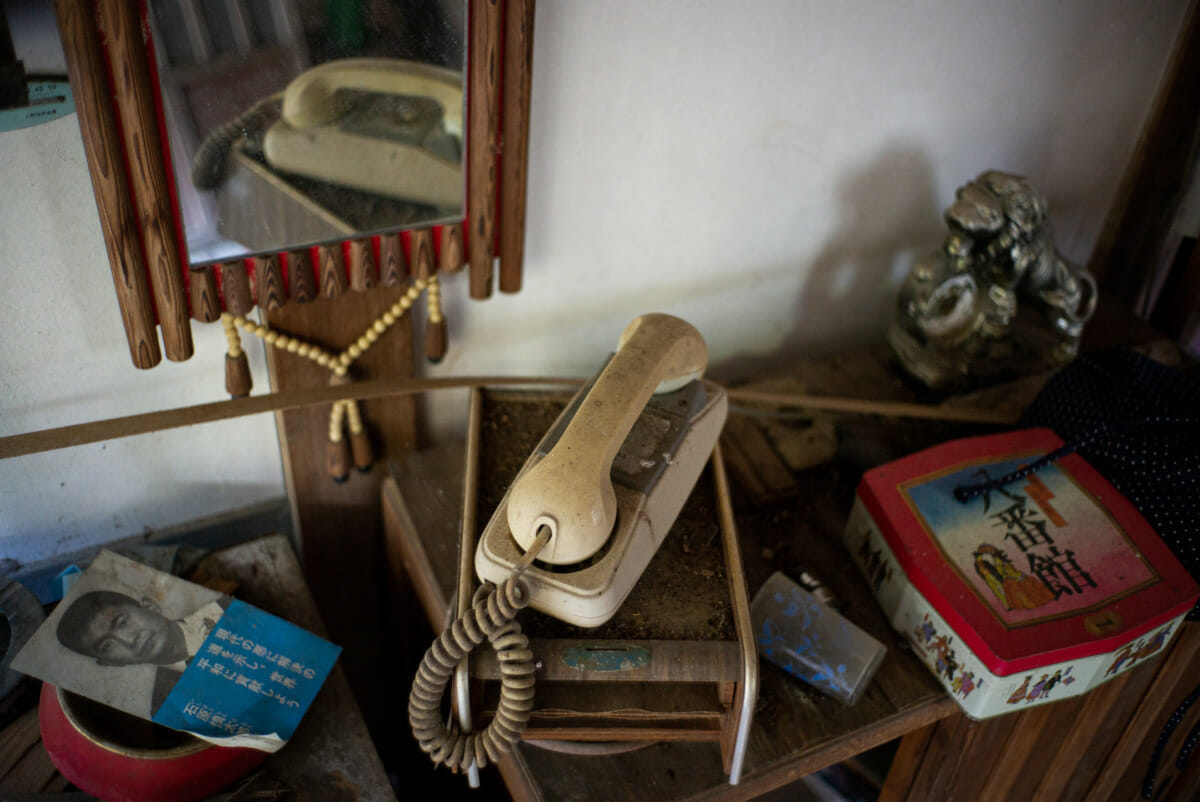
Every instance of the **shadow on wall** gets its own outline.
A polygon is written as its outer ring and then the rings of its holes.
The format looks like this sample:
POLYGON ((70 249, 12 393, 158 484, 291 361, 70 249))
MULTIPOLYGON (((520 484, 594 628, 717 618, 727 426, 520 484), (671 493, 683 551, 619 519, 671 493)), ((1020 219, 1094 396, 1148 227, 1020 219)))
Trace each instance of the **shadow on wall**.
POLYGON ((915 260, 937 246, 945 231, 936 191, 932 164, 920 147, 901 143, 885 149, 872 162, 847 174, 837 188, 838 221, 825 243, 804 268, 807 278, 796 301, 792 327, 781 339, 780 350, 771 354, 743 354, 722 362, 715 371, 716 375, 743 378, 777 366, 802 357, 819 355, 848 345, 883 342, 899 285, 915 260))

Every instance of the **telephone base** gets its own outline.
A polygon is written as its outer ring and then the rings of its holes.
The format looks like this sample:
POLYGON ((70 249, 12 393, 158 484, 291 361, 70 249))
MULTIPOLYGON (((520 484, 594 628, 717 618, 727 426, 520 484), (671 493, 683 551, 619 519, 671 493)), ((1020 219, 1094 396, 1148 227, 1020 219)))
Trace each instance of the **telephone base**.
MULTIPOLYGON (((531 594, 531 607, 553 617, 581 627, 597 627, 608 621, 621 605, 656 552, 692 490, 716 444, 726 416, 727 400, 723 389, 714 384, 697 380, 677 391, 653 398, 614 460, 613 479, 617 502, 617 526, 601 554, 578 566, 543 567, 535 562, 522 576, 531 594)), ((499 584, 512 573, 523 554, 508 526, 507 492, 483 532, 474 565, 479 578, 499 584)), ((512 486, 550 451, 590 388, 584 387, 558 419, 518 475, 512 486)))

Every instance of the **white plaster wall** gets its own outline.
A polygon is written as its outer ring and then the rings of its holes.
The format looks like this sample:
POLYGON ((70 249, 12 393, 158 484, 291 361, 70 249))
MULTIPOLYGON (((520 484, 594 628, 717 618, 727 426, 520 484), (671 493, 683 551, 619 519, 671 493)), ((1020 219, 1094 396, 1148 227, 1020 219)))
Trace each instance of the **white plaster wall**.
MULTIPOLYGON (((988 167, 1027 174, 1049 197, 1061 248, 1074 259, 1087 259, 1153 97, 1185 9, 1186 0, 1010 0, 1006 2, 645 2, 608 0, 601 2, 541 2, 537 11, 525 284, 523 292, 481 303, 466 300, 466 274, 445 282, 452 351, 430 374, 592 373, 629 319, 648 310, 673 312, 695 323, 708 338, 715 376, 731 380, 792 357, 876 339, 884 332, 894 286, 914 257, 940 240, 942 210, 959 184, 988 167)), ((220 328, 196 326, 197 357, 142 373, 132 368, 125 349, 75 119, 0 136, 0 272, 0 435, 222 398, 220 328)), ((26 561, 247 504, 284 492, 271 417, 257 417, 0 462, 0 556, 26 561)), ((447 394, 426 405, 436 435, 456 432, 465 410, 461 395, 447 394)), ((259 351, 251 360, 260 387, 267 385, 259 351)))

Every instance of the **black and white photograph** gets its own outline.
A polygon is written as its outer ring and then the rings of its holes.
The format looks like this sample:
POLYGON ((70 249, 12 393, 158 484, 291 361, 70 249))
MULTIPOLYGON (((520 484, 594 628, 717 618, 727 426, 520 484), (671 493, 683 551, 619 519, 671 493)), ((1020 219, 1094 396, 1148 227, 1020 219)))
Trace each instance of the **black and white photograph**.
POLYGON ((230 597, 170 575, 108 551, 101 552, 12 663, 14 669, 147 720, 154 715, 230 604, 230 597))

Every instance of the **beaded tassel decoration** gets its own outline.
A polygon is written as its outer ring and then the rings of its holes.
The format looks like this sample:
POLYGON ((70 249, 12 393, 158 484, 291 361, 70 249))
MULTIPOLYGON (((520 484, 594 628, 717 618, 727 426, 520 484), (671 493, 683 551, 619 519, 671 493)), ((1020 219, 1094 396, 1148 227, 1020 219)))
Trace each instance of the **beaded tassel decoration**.
MULTIPOLYGON (((330 383, 337 385, 350 383, 349 367, 413 306, 423 292, 427 292, 428 320, 425 343, 426 357, 433 362, 440 361, 446 349, 446 325, 441 306, 439 279, 436 274, 426 279, 416 279, 401 298, 368 326, 364 333, 339 354, 333 354, 320 347, 240 316, 223 313, 221 319, 228 343, 226 359, 226 389, 234 397, 249 395, 252 385, 247 359, 241 344, 239 330, 261 338, 267 345, 309 359, 330 370, 330 383)), ((347 481, 351 462, 361 472, 370 472, 374 461, 373 451, 365 429, 357 400, 333 402, 329 422, 328 470, 335 482, 347 481), (343 426, 349 429, 349 443, 344 436, 343 426)))

